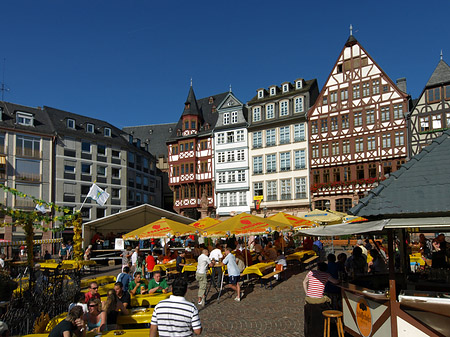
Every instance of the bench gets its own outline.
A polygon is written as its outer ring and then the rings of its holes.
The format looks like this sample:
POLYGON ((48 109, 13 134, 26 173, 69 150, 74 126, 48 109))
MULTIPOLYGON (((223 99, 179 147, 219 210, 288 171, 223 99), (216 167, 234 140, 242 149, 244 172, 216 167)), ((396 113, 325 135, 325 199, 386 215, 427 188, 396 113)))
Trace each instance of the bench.
POLYGON ((286 272, 287 268, 283 269, 285 270, 276 270, 265 275, 261 277, 261 286, 263 281, 265 282, 265 288, 267 288, 267 281, 269 281, 269 286, 271 290, 272 288, 272 279, 275 278, 275 275, 278 275, 284 272, 286 272))
POLYGON ((167 269, 166 272, 167 279, 169 280, 171 276, 174 276, 179 274, 181 273, 177 271, 176 268, 170 268, 172 269, 167 269))
POLYGON ((312 267, 318 258, 317 254, 316 256, 313 256, 302 262, 305 267, 306 270, 306 267, 312 267))

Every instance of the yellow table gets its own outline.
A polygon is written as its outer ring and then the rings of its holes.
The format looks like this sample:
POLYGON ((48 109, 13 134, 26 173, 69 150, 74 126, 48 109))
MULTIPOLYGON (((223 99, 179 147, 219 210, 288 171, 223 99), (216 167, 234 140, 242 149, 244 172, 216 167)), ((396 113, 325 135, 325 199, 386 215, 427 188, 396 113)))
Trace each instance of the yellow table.
POLYGON ((197 262, 193 263, 187 264, 183 267, 182 272, 182 273, 187 272, 196 272, 198 264, 197 262))
POLYGON ((175 268, 176 266, 176 262, 168 262, 170 263, 163 264, 159 264, 155 265, 153 271, 167 271, 168 269, 175 268))
POLYGON ((132 296, 131 300, 131 304, 133 307, 142 306, 154 306, 160 302, 162 300, 166 299, 172 295, 172 291, 168 293, 158 293, 139 295, 132 296))
POLYGON ((312 250, 304 250, 306 251, 302 251, 296 252, 292 254, 288 255, 286 259, 289 260, 296 260, 301 261, 304 257, 306 255, 311 255, 313 256, 317 254, 312 250))
POLYGON ((244 275, 252 274, 256 274, 261 277, 263 276, 263 273, 266 269, 275 267, 275 262, 270 262, 266 263, 260 263, 250 266, 246 267, 242 273, 244 275))
MULTIPOLYGON (((136 309, 131 309, 129 314, 127 315, 119 315, 117 318, 117 323, 120 324, 133 324, 150 323, 154 308, 134 308, 136 309)), ((147 337, 148 335, 148 330, 147 328, 147 337)))
MULTIPOLYGON (((109 337, 116 337, 118 336, 114 333, 117 331, 125 332, 120 336, 135 337, 148 337, 149 335, 149 330, 148 328, 144 328, 142 329, 130 329, 114 330, 102 333, 102 337, 104 336, 109 337)), ((48 337, 48 332, 46 333, 25 335, 24 337, 48 337)), ((94 337, 98 335, 98 333, 94 332, 87 332, 86 337, 94 337)))
POLYGON ((93 282, 97 282, 98 285, 108 284, 109 283, 116 282, 116 277, 114 276, 102 276, 94 278, 86 279, 81 280, 80 285, 81 288, 84 288, 89 287, 90 283, 93 282))
MULTIPOLYGON (((98 292, 100 295, 101 296, 106 296, 109 290, 114 289, 114 287, 115 283, 110 283, 98 287, 98 292)), ((80 291, 83 293, 87 293, 89 290, 89 289, 85 289, 80 291)))

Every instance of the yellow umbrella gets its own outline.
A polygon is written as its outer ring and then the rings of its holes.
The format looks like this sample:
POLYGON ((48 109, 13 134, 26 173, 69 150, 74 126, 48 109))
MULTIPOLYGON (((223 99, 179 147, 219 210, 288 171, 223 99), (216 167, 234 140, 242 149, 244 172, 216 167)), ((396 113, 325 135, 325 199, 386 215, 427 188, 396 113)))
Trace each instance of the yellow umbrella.
POLYGON ((346 215, 343 219, 343 222, 349 223, 360 222, 368 221, 369 220, 363 217, 350 215, 346 215))
POLYGON ((252 235, 256 234, 269 233, 273 231, 279 231, 292 228, 291 224, 286 224, 276 221, 252 215, 245 213, 241 213, 216 225, 206 229, 201 235, 208 237, 211 236, 232 235, 230 234, 241 235, 252 235))
POLYGON ((272 216, 268 217, 268 219, 273 220, 287 224, 291 226, 295 229, 302 228, 306 228, 318 226, 315 222, 291 215, 283 212, 280 212, 272 216))
POLYGON ((195 227, 200 233, 206 229, 215 225, 222 222, 220 220, 211 218, 210 217, 206 217, 204 218, 199 220, 193 223, 189 224, 189 226, 195 227))
POLYGON ((143 240, 153 238, 161 238, 169 236, 180 236, 184 235, 195 234, 196 230, 192 227, 175 221, 163 218, 154 222, 137 229, 122 236, 124 240, 143 240))
POLYGON ((328 225, 341 223, 343 218, 344 217, 335 213, 337 212, 325 211, 324 211, 316 209, 302 216, 304 219, 315 222, 320 224, 324 224, 328 225))

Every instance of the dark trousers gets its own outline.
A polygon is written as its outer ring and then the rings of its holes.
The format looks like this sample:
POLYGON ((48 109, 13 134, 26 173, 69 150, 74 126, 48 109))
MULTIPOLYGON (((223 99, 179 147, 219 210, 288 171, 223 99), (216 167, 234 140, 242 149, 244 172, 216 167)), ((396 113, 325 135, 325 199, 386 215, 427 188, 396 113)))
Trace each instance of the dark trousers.
POLYGON ((324 318, 322 312, 330 309, 330 305, 326 303, 320 304, 312 304, 306 303, 304 307, 304 337, 322 337, 323 335, 324 318))

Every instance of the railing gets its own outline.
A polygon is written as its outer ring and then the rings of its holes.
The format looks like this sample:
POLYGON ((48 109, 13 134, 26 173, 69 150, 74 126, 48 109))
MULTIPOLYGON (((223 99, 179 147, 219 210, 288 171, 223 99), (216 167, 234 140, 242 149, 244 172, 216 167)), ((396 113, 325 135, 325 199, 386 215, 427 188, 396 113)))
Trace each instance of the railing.
POLYGON ((16 175, 16 180, 26 181, 33 182, 40 182, 41 180, 41 174, 25 173, 20 173, 16 175))
POLYGON ((297 170, 301 169, 305 169, 306 167, 306 165, 296 165, 295 168, 297 170))
POLYGON ((281 200, 290 200, 292 199, 292 195, 290 194, 281 194, 281 200))
POLYGON ((277 201, 277 195, 268 195, 267 197, 267 201, 277 201))
POLYGON ((295 198, 298 199, 303 199, 307 198, 306 192, 298 192, 296 193, 295 194, 295 198))
POLYGON ((40 159, 42 158, 42 152, 39 150, 34 150, 27 148, 22 148, 17 150, 17 156, 22 157, 27 157, 31 158, 40 159))
POLYGON ((33 200, 21 198, 16 198, 15 201, 15 207, 20 208, 35 208, 35 204, 33 200))
POLYGON ((290 166, 286 167, 281 167, 281 169, 279 170, 284 171, 290 171, 291 170, 290 166))

